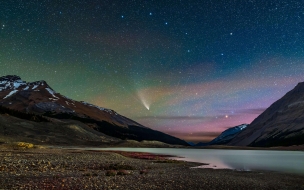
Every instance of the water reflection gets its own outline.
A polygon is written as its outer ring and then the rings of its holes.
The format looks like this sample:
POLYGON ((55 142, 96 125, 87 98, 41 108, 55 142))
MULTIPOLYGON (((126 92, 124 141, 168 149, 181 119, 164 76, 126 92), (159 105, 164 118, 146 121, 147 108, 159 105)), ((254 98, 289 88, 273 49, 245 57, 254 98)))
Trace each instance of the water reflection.
POLYGON ((85 149, 98 150, 115 150, 137 152, 146 152, 158 154, 164 154, 177 156, 179 158, 173 158, 175 159, 203 163, 207 163, 210 165, 205 165, 199 166, 202 168, 225 169, 233 169, 246 171, 255 170, 266 170, 275 171, 304 174, 304 152, 298 151, 287 151, 245 150, 233 150, 191 149, 184 149, 162 148, 87 148, 85 149))

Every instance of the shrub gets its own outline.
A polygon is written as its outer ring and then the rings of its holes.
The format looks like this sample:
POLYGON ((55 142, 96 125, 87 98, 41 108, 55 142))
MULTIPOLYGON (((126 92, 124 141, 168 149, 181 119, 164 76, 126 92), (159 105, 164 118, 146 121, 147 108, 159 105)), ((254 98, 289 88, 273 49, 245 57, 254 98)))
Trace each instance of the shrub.
POLYGON ((147 174, 148 172, 148 171, 144 169, 145 170, 140 170, 140 174, 147 174))
POLYGON ((27 120, 37 122, 48 122, 50 121, 46 118, 40 115, 37 115, 33 113, 27 113, 12 109, 5 107, 0 105, 0 114, 7 114, 18 118, 27 120))
POLYGON ((125 170, 119 170, 117 173, 117 175, 129 175, 131 173, 129 171, 125 170))
POLYGON ((106 171, 107 170, 134 170, 135 168, 133 166, 124 164, 112 164, 104 167, 106 171))
POLYGON ((94 173, 84 173, 83 176, 87 176, 91 177, 94 176, 98 176, 98 174, 94 173))
POLYGON ((18 147, 27 148, 33 148, 34 146, 34 144, 30 143, 22 142, 18 142, 17 145, 18 147))
POLYGON ((92 174, 90 173, 84 173, 83 176, 92 176, 92 174))
POLYGON ((114 170, 109 170, 107 171, 106 172, 106 176, 113 176, 117 175, 117 172, 114 170))

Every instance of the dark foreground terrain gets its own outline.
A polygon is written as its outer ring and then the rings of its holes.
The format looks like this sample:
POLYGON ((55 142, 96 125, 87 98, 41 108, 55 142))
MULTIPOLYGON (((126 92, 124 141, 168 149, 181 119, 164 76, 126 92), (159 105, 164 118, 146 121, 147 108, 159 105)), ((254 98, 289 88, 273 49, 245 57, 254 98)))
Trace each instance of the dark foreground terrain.
POLYGON ((169 161, 161 157, 150 156, 137 154, 135 157, 145 158, 149 160, 128 157, 133 154, 124 154, 124 156, 118 153, 97 151, 70 150, 64 149, 52 149, 36 148, 24 149, 1 146, 0 159, 0 189, 125 189, 165 189, 169 190, 184 189, 304 189, 304 175, 283 174, 272 172, 258 171, 250 172, 227 170, 199 169, 190 168, 202 164, 176 161, 169 161))

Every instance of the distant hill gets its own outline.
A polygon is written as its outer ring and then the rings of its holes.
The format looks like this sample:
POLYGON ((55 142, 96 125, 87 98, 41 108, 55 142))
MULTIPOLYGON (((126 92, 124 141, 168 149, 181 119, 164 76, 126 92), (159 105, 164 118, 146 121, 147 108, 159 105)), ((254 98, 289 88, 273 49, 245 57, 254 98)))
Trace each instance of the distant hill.
POLYGON ((241 125, 229 128, 221 133, 220 135, 211 141, 207 143, 203 143, 201 142, 195 145, 196 146, 200 146, 217 145, 224 145, 228 143, 238 134, 247 127, 247 124, 243 124, 241 125))
POLYGON ((197 143, 190 142, 186 142, 191 146, 195 146, 196 144, 197 143))
POLYGON ((229 128, 221 133, 221 134, 210 142, 209 141, 208 145, 223 145, 228 143, 236 137, 237 135, 238 134, 248 126, 248 124, 243 124, 241 125, 229 128))
POLYGON ((44 144, 51 145, 66 145, 70 146, 79 145, 85 145, 89 146, 96 145, 103 145, 116 143, 121 141, 121 139, 111 137, 92 129, 88 126, 80 122, 72 120, 68 120, 62 121, 55 119, 50 118, 50 121, 46 122, 38 122, 25 119, 21 119, 11 115, 7 114, 0 114, 0 142, 15 142, 20 141, 29 142, 42 145, 44 144))

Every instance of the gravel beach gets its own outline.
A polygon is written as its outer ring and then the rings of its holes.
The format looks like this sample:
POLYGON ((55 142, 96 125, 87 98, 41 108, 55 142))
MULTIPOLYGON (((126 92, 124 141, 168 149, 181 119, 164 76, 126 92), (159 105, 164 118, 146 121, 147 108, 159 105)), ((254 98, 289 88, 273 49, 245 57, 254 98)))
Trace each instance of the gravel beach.
POLYGON ((145 190, 156 189, 168 190, 187 189, 195 190, 198 189, 304 189, 304 175, 288 174, 264 171, 254 171, 250 172, 229 170, 192 168, 191 167, 202 165, 197 163, 183 162, 178 161, 174 162, 163 160, 147 160, 127 157, 118 153, 97 151, 72 150, 62 149, 21 149, 17 150, 7 149, 0 149, 0 189, 105 189, 120 189, 129 190, 141 189, 145 190))

